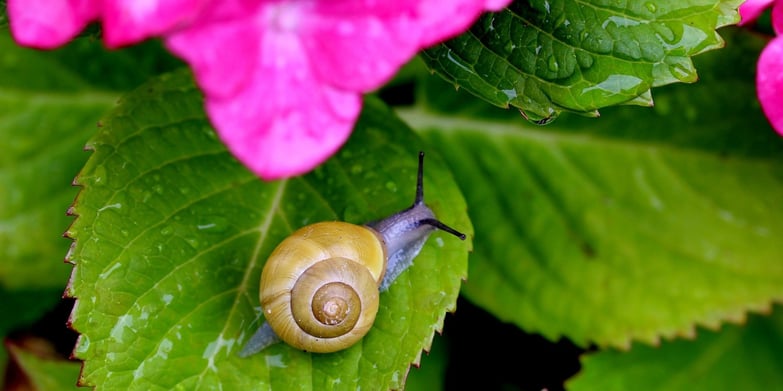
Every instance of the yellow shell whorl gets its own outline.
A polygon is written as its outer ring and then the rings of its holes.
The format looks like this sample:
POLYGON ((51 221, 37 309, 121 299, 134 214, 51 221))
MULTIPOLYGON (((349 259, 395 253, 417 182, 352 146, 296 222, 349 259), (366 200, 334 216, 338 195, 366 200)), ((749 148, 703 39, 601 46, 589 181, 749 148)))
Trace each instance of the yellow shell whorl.
POLYGON ((325 222, 309 225, 297 231, 280 243, 270 256, 262 272, 260 298, 265 318, 277 335, 288 344, 303 350, 315 352, 331 352, 345 348, 363 337, 371 327, 378 309, 378 286, 385 272, 386 262, 384 246, 375 233, 367 227, 341 222, 325 222), (314 297, 319 298, 323 304, 314 306, 312 302, 314 297), (323 322, 317 319, 324 316, 332 318, 323 322), (332 288, 322 288, 327 283, 332 288))

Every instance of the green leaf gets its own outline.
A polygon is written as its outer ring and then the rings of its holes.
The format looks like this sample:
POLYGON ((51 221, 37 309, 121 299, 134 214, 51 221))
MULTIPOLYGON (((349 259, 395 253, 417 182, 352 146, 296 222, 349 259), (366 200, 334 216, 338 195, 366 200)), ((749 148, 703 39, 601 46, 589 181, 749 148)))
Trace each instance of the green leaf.
POLYGON ((448 353, 446 343, 442 337, 436 337, 433 341, 431 350, 424 355, 419 366, 411 369, 405 384, 405 391, 428 391, 443 390, 445 386, 444 381, 448 359, 448 353))
POLYGON ((661 347, 635 346, 630 352, 606 351, 583 356, 583 371, 568 381, 568 389, 573 391, 586 390, 664 390, 668 391, 689 390, 706 390, 715 391, 726 390, 783 389, 783 364, 780 359, 780 353, 783 349, 783 311, 778 307, 770 317, 752 316, 744 326, 726 326, 719 332, 702 330, 694 341, 683 340, 664 343, 661 347))
POLYGON ((97 129, 97 121, 115 102, 120 90, 137 85, 155 71, 175 66, 180 63, 163 52, 159 44, 152 42, 136 48, 109 52, 98 42, 86 39, 77 40, 62 49, 46 52, 18 47, 12 40, 7 30, 0 30, 0 138, 8 140, 0 161, 0 188, 9 190, 0 192, 0 252, 4 261, 0 266, 0 286, 28 290, 37 287, 64 287, 70 269, 62 262, 70 242, 61 236, 73 219, 65 213, 79 190, 70 184, 89 155, 83 149, 86 141, 97 129))
POLYGON ((597 117, 597 109, 617 104, 652 105, 651 88, 677 82, 694 82, 698 77, 691 61, 691 56, 723 46, 723 41, 714 29, 739 21, 736 8, 742 1, 696 0, 639 1, 629 2, 554 0, 515 1, 506 9, 497 13, 484 15, 468 32, 442 44, 424 51, 424 58, 433 70, 454 84, 500 107, 516 106, 532 121, 547 122, 563 111, 578 112, 597 117))
POLYGON ((5 343, 10 355, 16 363, 21 374, 25 376, 32 390, 42 391, 49 390, 77 390, 81 389, 76 384, 81 365, 77 362, 57 359, 39 357, 35 352, 26 350, 22 347, 11 343, 5 343))
POLYGON ((428 151, 425 176, 426 200, 441 220, 472 234, 465 203, 439 157, 376 100, 368 100, 352 137, 338 155, 306 176, 265 183, 250 173, 227 152, 204 117, 200 95, 187 74, 179 73, 157 79, 126 96, 103 121, 104 127, 88 144, 94 152, 76 180, 84 187, 73 208, 78 217, 67 233, 76 241, 69 258, 76 264, 67 293, 77 299, 71 318, 74 329, 81 333, 74 354, 85 362, 81 383, 108 389, 324 389, 402 389, 408 369, 431 343, 433 332, 441 328, 446 311, 453 311, 461 280, 466 274, 469 244, 444 233, 435 233, 414 263, 381 298, 380 309, 374 327, 361 342, 346 350, 330 354, 310 354, 279 344, 246 359, 236 355, 260 323, 257 312, 259 276, 266 257, 285 236, 301 226, 318 221, 341 220, 357 223, 375 220, 407 207, 413 201, 418 149, 428 151))
POLYGON ((8 24, 7 7, 7 1, 0 1, 0 29, 7 28, 8 24))
POLYGON ((655 109, 617 108, 598 120, 573 115, 542 129, 517 120, 462 118, 458 109, 442 114, 417 108, 401 112, 403 118, 443 152, 470 205, 470 212, 477 234, 463 295, 499 318, 555 340, 565 335, 581 347, 593 343, 602 346, 628 347, 633 339, 656 344, 659 338, 693 334, 696 324, 717 327, 724 321, 741 321, 747 311, 767 310, 772 302, 783 300, 783 241, 783 211, 783 141, 768 125, 755 100, 752 66, 762 41, 746 33, 732 41, 732 51, 716 51, 703 56, 704 80, 697 85, 675 85, 661 89, 655 109))
POLYGON ((0 209, 0 246, 3 261, 0 265, 0 285, 12 289, 31 289, 37 287, 62 287, 67 280, 69 269, 63 262, 69 242, 61 236, 72 219, 66 216, 66 211, 78 191, 70 183, 89 155, 83 151, 84 142, 95 129, 97 120, 114 102, 114 95, 93 90, 79 76, 62 68, 59 62, 50 54, 17 47, 4 30, 0 37, 0 50, 3 61, 0 61, 0 138, 6 141, 0 161, 0 209))

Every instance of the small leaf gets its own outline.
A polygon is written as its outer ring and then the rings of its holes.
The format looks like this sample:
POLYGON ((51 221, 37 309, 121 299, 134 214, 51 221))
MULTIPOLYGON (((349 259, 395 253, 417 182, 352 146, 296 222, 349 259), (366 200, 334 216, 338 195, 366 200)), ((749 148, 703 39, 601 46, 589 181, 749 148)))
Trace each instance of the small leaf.
POLYGON ((664 390, 668 391, 703 390, 717 391, 783 389, 783 364, 779 358, 783 348, 783 308, 778 306, 770 317, 752 316, 746 325, 736 325, 726 326, 718 332, 702 330, 694 341, 682 340, 664 343, 659 347, 635 346, 628 353, 611 350, 583 356, 583 371, 568 381, 567 388, 572 391, 587 390, 636 390, 641 391, 664 390))
POLYGON ((425 51, 423 57, 434 71, 456 85, 500 107, 514 106, 518 108, 532 121, 549 121, 563 111, 579 112, 595 117, 599 108, 620 104, 652 106, 650 88, 676 82, 693 82, 698 78, 691 62, 691 56, 723 46, 723 41, 714 29, 738 21, 736 8, 742 1, 698 0, 637 1, 617 3, 594 0, 587 2, 568 0, 515 1, 505 11, 485 15, 466 33, 425 51))
MULTIPOLYGON (((6 346, 19 372, 23 377, 30 390, 42 391, 49 390, 79 390, 76 384, 80 369, 80 363, 75 361, 69 361, 60 359, 41 357, 40 353, 33 351, 29 351, 23 347, 7 342, 6 346)), ((19 389, 28 389, 25 386, 19 389)))
POLYGON ((67 234, 76 240, 69 258, 76 264, 67 293, 77 299, 71 318, 73 328, 81 333, 74 355, 85 361, 81 383, 108 389, 302 389, 402 389, 409 367, 431 343, 433 332, 441 328, 446 311, 453 310, 466 267, 468 243, 436 232, 412 265, 381 297, 380 309, 373 329, 361 342, 346 350, 331 354, 310 354, 279 344, 246 359, 236 355, 258 325, 258 284, 262 266, 271 250, 293 230, 315 221, 338 220, 359 223, 375 220, 407 207, 413 201, 418 150, 427 150, 425 199, 442 220, 471 234, 465 203, 436 154, 376 100, 368 101, 353 136, 338 155, 307 176, 264 183, 239 164, 216 138, 203 113, 200 94, 187 74, 178 73, 155 80, 126 96, 105 121, 100 133, 88 143, 94 152, 77 179, 84 188, 73 205, 78 217, 67 234))
POLYGON ((468 200, 477 236, 463 295, 504 321, 555 340, 565 335, 578 345, 628 347, 633 340, 656 344, 660 338, 693 334, 696 324, 716 328, 724 322, 743 320, 747 311, 762 311, 783 299, 783 241, 783 210, 783 142, 768 125, 755 100, 752 68, 761 40, 746 33, 732 41, 731 49, 702 55, 705 78, 697 85, 673 85, 661 90, 655 109, 617 108, 599 120, 570 116, 542 130, 517 119, 471 119, 459 116, 459 108, 441 114, 417 108, 401 112, 403 118, 443 152, 468 200))

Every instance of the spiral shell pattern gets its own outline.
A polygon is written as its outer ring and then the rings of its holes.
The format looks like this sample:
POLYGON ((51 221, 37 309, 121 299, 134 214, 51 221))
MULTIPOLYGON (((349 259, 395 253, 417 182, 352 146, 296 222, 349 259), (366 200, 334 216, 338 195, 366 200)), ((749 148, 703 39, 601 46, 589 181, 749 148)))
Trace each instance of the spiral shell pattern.
POLYGON ((288 344, 302 350, 314 352, 330 352, 343 349, 361 339, 371 328, 378 310, 379 294, 378 287, 386 268, 385 247, 375 232, 367 227, 341 222, 324 222, 304 227, 285 239, 271 254, 262 273, 260 297, 266 320, 277 335, 288 344))

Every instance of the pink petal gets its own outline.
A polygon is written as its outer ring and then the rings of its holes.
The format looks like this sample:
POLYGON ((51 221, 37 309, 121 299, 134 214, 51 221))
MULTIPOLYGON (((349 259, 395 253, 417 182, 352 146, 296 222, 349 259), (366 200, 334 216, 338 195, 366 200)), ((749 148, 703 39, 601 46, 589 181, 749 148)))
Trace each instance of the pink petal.
MULTIPOLYGON (((324 82, 344 89, 356 91, 368 91, 376 88, 391 78, 403 64, 410 60, 417 52, 421 38, 421 27, 405 9, 404 3, 398 8, 396 14, 389 15, 385 9, 359 9, 363 2, 356 1, 357 7, 349 12, 344 12, 345 6, 334 6, 329 2, 320 3, 313 16, 302 21, 301 36, 307 52, 312 56, 311 62, 318 78, 324 82)), ((394 1, 398 4, 407 1, 394 1)))
POLYGON ((771 15, 771 20, 773 28, 778 35, 783 35, 783 1, 776 1, 772 8, 771 15))
MULTIPOLYGON (((301 21, 299 28, 308 52, 317 54, 313 59, 313 66, 319 78, 331 84, 346 89, 365 92, 377 88, 390 79, 400 67, 414 57, 420 49, 452 37, 466 30, 485 10, 486 4, 479 0, 466 0, 450 1, 446 7, 441 0, 396 0, 378 2, 350 1, 336 2, 326 1, 315 3, 312 8, 299 10, 303 14, 313 15, 301 21)), ((489 5, 495 9, 508 4, 510 0, 489 0, 489 5)))
POLYGON ((747 0, 742 3, 738 9, 741 17, 741 21, 737 24, 741 25, 745 25, 757 19, 762 12, 776 0, 747 0))
POLYGON ((187 61, 193 70, 199 85, 206 95, 216 98, 230 97, 238 92, 250 76, 258 60, 259 40, 263 39, 263 31, 258 31, 249 23, 240 23, 215 23, 199 25, 168 36, 165 41, 167 47, 175 54, 187 61))
POLYGON ((486 0, 485 3, 485 8, 489 11, 498 11, 508 6, 511 2, 511 0, 486 0))
POLYGON ((261 39, 261 48, 251 75, 238 93, 225 99, 217 98, 208 94, 206 98, 207 111, 221 138, 236 157, 258 175, 267 180, 297 175, 307 172, 331 156, 348 138, 361 108, 361 97, 359 93, 342 91, 323 84, 313 74, 304 48, 296 35, 267 32, 261 39))
MULTIPOLYGON (((272 179, 304 173, 331 156, 348 138, 361 107, 361 93, 378 87, 387 80, 424 45, 459 33, 473 22, 484 9, 482 1, 458 0, 454 7, 445 8, 435 0, 416 0, 374 1, 281 1, 254 3, 250 0, 232 0, 229 7, 214 2, 189 26, 166 37, 166 45, 190 64, 205 95, 207 111, 220 136, 235 156, 263 178, 272 179)), ((508 1, 490 0, 494 7, 508 1)))
POLYGON ((90 21, 96 19, 101 11, 101 0, 9 0, 7 7, 9 18, 10 28, 16 42, 22 45, 46 49, 50 49, 62 45, 70 40, 83 30, 90 21))
POLYGON ((106 0, 103 15, 104 39, 109 47, 116 47, 137 42, 154 35, 162 34, 190 24, 202 10, 205 0, 148 0, 144 1, 132 0, 106 0))
POLYGON ((420 1, 418 14, 423 16, 420 21, 425 32, 422 42, 422 47, 427 47, 451 38, 467 30, 478 18, 484 11, 497 11, 508 5, 511 0, 490 0, 486 1, 468 0, 451 1, 448 7, 444 7, 441 1, 431 0, 429 1, 420 1))
POLYGON ((773 128, 783 136, 783 37, 777 37, 771 41, 764 49, 761 54, 757 66, 757 94, 764 112, 773 128))

